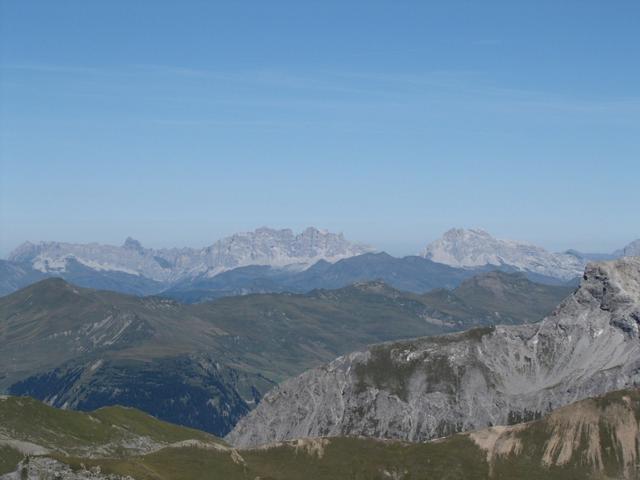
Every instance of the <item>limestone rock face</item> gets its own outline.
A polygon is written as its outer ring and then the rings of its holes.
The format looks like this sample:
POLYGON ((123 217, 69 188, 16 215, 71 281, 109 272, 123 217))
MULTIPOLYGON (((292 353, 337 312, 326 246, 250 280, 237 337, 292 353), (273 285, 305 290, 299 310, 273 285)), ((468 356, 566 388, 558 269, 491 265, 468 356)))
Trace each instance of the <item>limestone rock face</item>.
POLYGON ((488 265, 501 266, 508 266, 518 270, 568 281, 581 274, 585 266, 585 258, 569 253, 552 253, 538 246, 518 241, 498 239, 481 229, 451 229, 440 238, 427 246, 422 253, 422 256, 435 262, 441 263, 455 267, 476 267, 488 265))
POLYGON ((577 400, 640 384, 640 257, 628 257, 613 261, 590 264, 586 267, 580 287, 539 324, 478 329, 456 334, 383 344, 344 356, 283 383, 266 395, 260 405, 239 423, 226 439, 235 445, 245 447, 294 438, 318 436, 359 435, 419 441, 489 426, 511 424, 536 418, 552 410, 577 400))
POLYGON ((76 244, 57 242, 24 243, 10 254, 9 261, 18 264, 29 264, 37 271, 45 273, 65 273, 70 267, 70 263, 76 263, 95 271, 117 272, 143 277, 160 282, 171 282, 200 275, 213 276, 227 270, 248 265, 265 265, 277 267, 296 266, 302 269, 310 266, 320 260, 331 262, 372 251, 371 247, 350 242, 341 235, 310 227, 297 234, 288 228, 280 230, 263 227, 252 232, 238 233, 219 240, 210 246, 202 249, 186 248, 155 249, 145 248, 136 240, 130 237, 120 246, 93 244, 76 244))

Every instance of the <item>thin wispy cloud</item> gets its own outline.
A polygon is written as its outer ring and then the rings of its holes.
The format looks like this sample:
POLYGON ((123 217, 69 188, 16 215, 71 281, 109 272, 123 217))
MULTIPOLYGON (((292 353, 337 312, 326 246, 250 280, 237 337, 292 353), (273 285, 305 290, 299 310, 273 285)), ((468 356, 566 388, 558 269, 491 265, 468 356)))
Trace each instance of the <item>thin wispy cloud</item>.
MULTIPOLYGON (((515 108, 535 108, 590 113, 602 113, 618 111, 635 112, 640 111, 640 97, 616 97, 614 93, 605 98, 577 96, 556 93, 551 91, 530 90, 495 84, 486 73, 471 70, 415 72, 379 72, 328 70, 306 71, 307 72, 273 69, 262 69, 224 72, 207 69, 165 65, 141 64, 118 67, 99 67, 46 64, 1 64, 0 69, 9 72, 25 72, 67 75, 80 79, 86 76, 96 77, 155 78, 190 80, 208 80, 218 84, 238 86, 257 86, 280 89, 284 93, 325 92, 394 99, 438 96, 444 98, 464 96, 465 102, 470 99, 481 102, 498 101, 503 105, 511 104, 515 108)), ((307 106, 331 105, 331 100, 319 102, 306 102, 307 106)), ((4 86, 18 87, 19 83, 3 80, 4 86)), ((179 100, 186 97, 157 97, 157 99, 179 100)), ((344 103, 352 103, 354 99, 343 99, 344 103)), ((298 102, 298 106, 304 106, 305 102, 298 102)), ((274 103, 262 103, 266 106, 274 103)))
POLYGON ((37 63, 25 64, 7 64, 0 61, 0 70, 4 70, 8 72, 14 71, 19 72, 19 71, 39 73, 64 74, 80 75, 87 74, 105 74, 110 72, 114 73, 108 69, 97 67, 75 66, 37 63))

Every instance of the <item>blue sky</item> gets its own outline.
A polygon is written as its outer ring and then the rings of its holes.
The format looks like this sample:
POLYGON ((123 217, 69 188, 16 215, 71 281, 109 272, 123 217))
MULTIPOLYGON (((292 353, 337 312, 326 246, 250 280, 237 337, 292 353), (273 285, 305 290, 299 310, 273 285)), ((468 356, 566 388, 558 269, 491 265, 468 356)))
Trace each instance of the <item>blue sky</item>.
POLYGON ((25 240, 95 241, 119 244, 129 234, 148 246, 203 246, 226 234, 266 225, 299 229, 313 224, 398 254, 414 253, 451 226, 482 227, 500 237, 530 240, 552 249, 576 248, 588 251, 611 251, 640 236, 640 1, 570 1, 504 2, 354 1, 183 1, 0 1, 0 256, 25 240))

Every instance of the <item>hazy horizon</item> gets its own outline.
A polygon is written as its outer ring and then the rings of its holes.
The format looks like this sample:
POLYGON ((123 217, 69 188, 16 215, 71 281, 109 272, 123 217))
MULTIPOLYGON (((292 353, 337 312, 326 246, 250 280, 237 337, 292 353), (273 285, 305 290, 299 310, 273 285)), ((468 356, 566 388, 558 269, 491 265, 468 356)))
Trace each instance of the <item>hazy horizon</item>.
MULTIPOLYGON (((259 225, 261 226, 226 233, 198 244, 177 243, 173 244, 158 242, 151 239, 144 240, 136 235, 125 235, 119 241, 117 238, 112 241, 91 240, 79 241, 72 239, 27 239, 11 248, 6 252, 0 253, 0 258, 5 258, 16 248, 26 242, 36 243, 40 241, 55 241, 67 243, 91 243, 107 245, 122 245, 126 239, 130 237, 140 242, 143 247, 157 249, 178 247, 201 248, 208 247, 216 241, 237 233, 249 232, 264 227, 276 229, 291 229, 294 234, 301 233, 305 228, 313 227, 333 233, 342 233, 346 239, 352 242, 365 244, 373 247, 377 251, 383 251, 397 257, 412 255, 417 255, 432 241, 440 237, 445 231, 433 235, 421 242, 408 238, 404 245, 390 244, 383 246, 378 245, 364 239, 353 238, 345 231, 335 231, 314 225, 308 225, 298 228, 293 228, 285 226, 279 227, 274 227, 270 225, 259 225)), ((489 231, 495 238, 506 240, 512 240, 535 244, 553 252, 560 252, 572 249, 587 253, 612 253, 640 237, 630 239, 607 250, 583 249, 570 245, 558 248, 553 248, 546 245, 536 243, 524 238, 519 238, 497 235, 489 231)), ((483 229, 479 226, 469 227, 463 227, 453 226, 456 228, 483 229)))
POLYGON ((312 224, 397 255, 414 254, 451 227, 482 227, 496 237, 527 241, 554 251, 612 252, 640 236, 637 193, 640 176, 640 66, 638 57, 640 3, 622 0, 613 8, 601 2, 539 2, 515 5, 511 2, 327 2, 309 4, 290 1, 234 3, 197 1, 179 5, 168 2, 19 2, 0 0, 0 256, 5 256, 22 242, 47 240, 120 244, 129 235, 152 247, 209 245, 218 238, 264 225, 299 230, 312 224))

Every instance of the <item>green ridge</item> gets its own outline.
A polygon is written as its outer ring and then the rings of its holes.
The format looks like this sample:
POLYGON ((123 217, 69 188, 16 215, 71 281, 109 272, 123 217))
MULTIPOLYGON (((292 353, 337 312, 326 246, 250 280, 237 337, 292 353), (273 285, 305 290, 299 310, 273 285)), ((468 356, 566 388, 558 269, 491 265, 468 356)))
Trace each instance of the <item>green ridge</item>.
MULTIPOLYGON (((491 455, 474 440, 475 433, 454 435, 441 440, 420 444, 359 438, 310 439, 288 442, 265 448, 236 451, 223 447, 220 441, 204 433, 167 424, 132 409, 109 408, 90 413, 70 412, 54 409, 36 401, 22 398, 10 398, 0 402, 0 430, 5 438, 10 431, 12 436, 57 450, 47 455, 76 469, 99 467, 102 472, 130 476, 139 480, 256 479, 290 480, 297 479, 325 480, 340 478, 381 479, 516 480, 599 480, 619 478, 638 479, 638 465, 623 464, 623 449, 637 449, 634 434, 624 446, 617 439, 622 429, 637 428, 640 417, 640 390, 626 390, 579 402, 560 409, 542 419, 506 429, 501 433, 503 441, 514 440, 519 446, 501 454, 491 455), (129 453, 123 448, 119 455, 110 454, 107 458, 89 458, 85 455, 63 453, 71 449, 77 452, 90 446, 94 454, 98 445, 119 440, 122 431, 166 443, 163 449, 144 454, 129 453), (553 437, 569 433, 571 454, 567 461, 560 461, 559 449, 550 456, 552 463, 546 464, 543 459, 553 437), (197 438, 211 447, 205 448, 171 446, 171 442, 197 438), (596 446, 584 426, 585 419, 594 419, 600 440, 596 446), (595 448, 602 453, 602 469, 589 459, 588 453, 595 448), (629 418, 635 419, 635 426, 629 423, 629 418), (572 435, 574 426, 579 435, 572 435)), ((0 466, 5 473, 14 470, 21 457, 15 449, 0 446, 0 466)))

